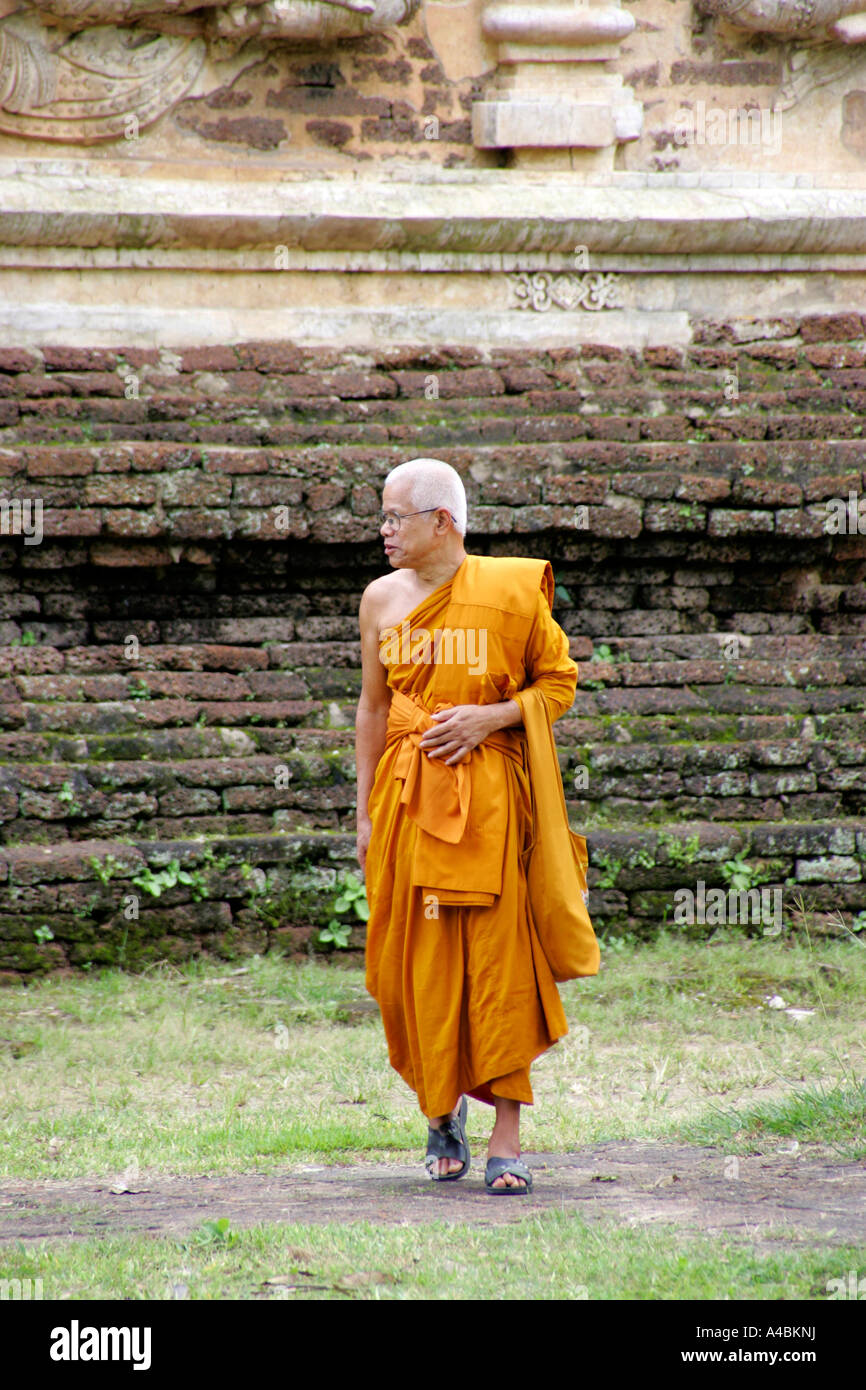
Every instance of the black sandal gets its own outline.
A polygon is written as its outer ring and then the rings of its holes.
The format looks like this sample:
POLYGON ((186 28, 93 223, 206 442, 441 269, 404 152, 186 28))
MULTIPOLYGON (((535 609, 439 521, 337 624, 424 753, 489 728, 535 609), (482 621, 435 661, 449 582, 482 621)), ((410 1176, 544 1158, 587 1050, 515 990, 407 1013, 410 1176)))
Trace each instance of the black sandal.
POLYGON ((465 1129, 468 1108, 465 1095, 463 1096, 457 1115, 449 1118, 438 1129, 428 1125, 428 1136, 425 1166, 429 1176, 435 1181, 447 1181, 460 1179, 468 1173, 470 1166, 470 1154, 466 1138, 465 1129), (435 1172, 439 1159, 450 1159, 462 1161, 463 1167, 459 1170, 441 1174, 435 1172))
POLYGON ((487 1163, 485 1175, 485 1190, 492 1195, 525 1195, 532 1190, 532 1177, 528 1168, 519 1158, 511 1158, 491 1157, 487 1163), (507 1174, 523 1180, 524 1186, 506 1184, 501 1187, 493 1186, 496 1180, 507 1174))

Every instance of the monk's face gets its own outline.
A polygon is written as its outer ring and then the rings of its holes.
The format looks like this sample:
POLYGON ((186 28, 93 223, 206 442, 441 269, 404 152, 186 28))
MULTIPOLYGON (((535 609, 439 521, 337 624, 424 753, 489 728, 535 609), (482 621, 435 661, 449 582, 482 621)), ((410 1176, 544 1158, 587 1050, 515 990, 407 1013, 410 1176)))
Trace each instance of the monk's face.
POLYGON ((415 568, 427 561, 446 544, 451 525, 448 516, 430 510, 416 515, 417 509, 411 498, 410 485, 404 481, 388 484, 383 491, 382 510, 400 513, 403 518, 398 532, 385 525, 381 528, 386 556, 393 568, 415 568))

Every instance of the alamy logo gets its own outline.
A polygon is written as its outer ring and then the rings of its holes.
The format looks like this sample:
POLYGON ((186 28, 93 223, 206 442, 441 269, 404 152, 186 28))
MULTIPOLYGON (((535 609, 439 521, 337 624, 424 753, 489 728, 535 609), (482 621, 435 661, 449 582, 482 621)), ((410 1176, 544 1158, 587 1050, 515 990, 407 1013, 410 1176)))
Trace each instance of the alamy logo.
POLYGON ((42 1277, 38 1277, 32 1280, 28 1277, 23 1279, 14 1278, 10 1279, 0 1279, 0 1301, 39 1300, 44 1298, 42 1277))
POLYGON ((425 628, 411 628, 408 621, 404 620, 399 629, 390 627, 383 630, 380 658, 384 665, 407 664, 467 665, 470 675, 484 674, 487 669, 487 630, 471 628, 436 628, 433 634, 425 628))
POLYGON ((708 107, 705 101, 697 100, 694 111, 682 107, 676 114, 674 120, 674 144, 681 146, 693 144, 715 146, 747 146, 761 147, 764 153, 779 154, 782 142, 782 112, 777 108, 724 108, 713 106, 708 107))
POLYGON ((81 1327, 77 1319, 73 1319, 69 1327, 58 1326, 52 1329, 51 1335, 50 1358, 57 1361, 132 1361, 134 1370, 148 1370, 151 1365, 151 1327, 103 1327, 87 1326, 81 1327))
POLYGON ((826 515, 824 520, 823 529, 827 534, 866 534, 866 497, 859 498, 857 493, 852 490, 848 494, 847 505, 845 499, 839 497, 830 499, 826 503, 826 515))
POLYGON ((23 535, 27 545, 41 543, 43 536, 43 499, 14 499, 0 498, 0 535, 23 535))
POLYGON ((782 925, 782 890, 765 888, 744 890, 713 888, 707 889, 704 880, 697 880, 696 889, 682 888, 674 891, 674 922, 678 925, 692 925, 697 924, 720 925, 743 923, 762 924, 773 929, 769 934, 778 935, 782 925))
POLYGON ((866 1300, 866 1277, 859 1276, 859 1271, 849 1270, 847 1278, 837 1278, 828 1280, 826 1286, 827 1291, 831 1300, 866 1300))

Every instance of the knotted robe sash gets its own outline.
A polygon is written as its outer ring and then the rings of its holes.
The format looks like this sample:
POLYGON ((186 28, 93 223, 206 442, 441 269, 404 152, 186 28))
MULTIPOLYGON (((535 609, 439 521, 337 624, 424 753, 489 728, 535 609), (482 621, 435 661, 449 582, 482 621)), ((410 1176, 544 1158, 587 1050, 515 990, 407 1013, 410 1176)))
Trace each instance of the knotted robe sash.
POLYGON ((404 783, 400 799, 416 829, 412 881, 435 895, 442 904, 491 905, 501 888, 501 848, 489 853, 492 845, 501 846, 505 834, 504 807, 501 802, 487 807, 472 806, 473 763, 477 771, 480 749, 504 755, 523 767, 525 757, 522 731, 511 729, 496 730, 455 764, 447 765, 442 755, 431 758, 420 743, 424 732, 438 723, 430 714, 454 707, 455 702, 438 700, 432 710, 398 690, 393 690, 386 731, 386 752, 396 743, 400 744, 392 774, 404 783), (482 845, 481 826, 485 828, 482 845))

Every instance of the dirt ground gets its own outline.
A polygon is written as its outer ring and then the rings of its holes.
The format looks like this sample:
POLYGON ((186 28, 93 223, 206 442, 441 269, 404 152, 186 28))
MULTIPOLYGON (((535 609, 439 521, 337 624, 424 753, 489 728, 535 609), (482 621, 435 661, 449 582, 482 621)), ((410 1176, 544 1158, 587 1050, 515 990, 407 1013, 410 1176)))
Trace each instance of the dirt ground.
POLYGON ((470 1175, 457 1183, 432 1183, 419 1163, 342 1166, 286 1165, 284 1172, 223 1177, 171 1177, 144 1174, 129 1183, 136 1191, 114 1193, 117 1180, 5 1181, 0 1185, 0 1241, 51 1239, 138 1232, 181 1237, 209 1219, 228 1217, 234 1230, 260 1223, 318 1223, 366 1220, 377 1223, 414 1224, 440 1220, 488 1227, 553 1210, 579 1215, 589 1221, 605 1217, 621 1225, 673 1224, 696 1233, 742 1236, 756 1250, 866 1243, 866 1163, 840 1162, 831 1155, 802 1150, 734 1158, 716 1149, 634 1142, 605 1142, 571 1154, 524 1154, 536 1184, 528 1197, 491 1198, 483 1188, 483 1157, 474 1158, 470 1175))

